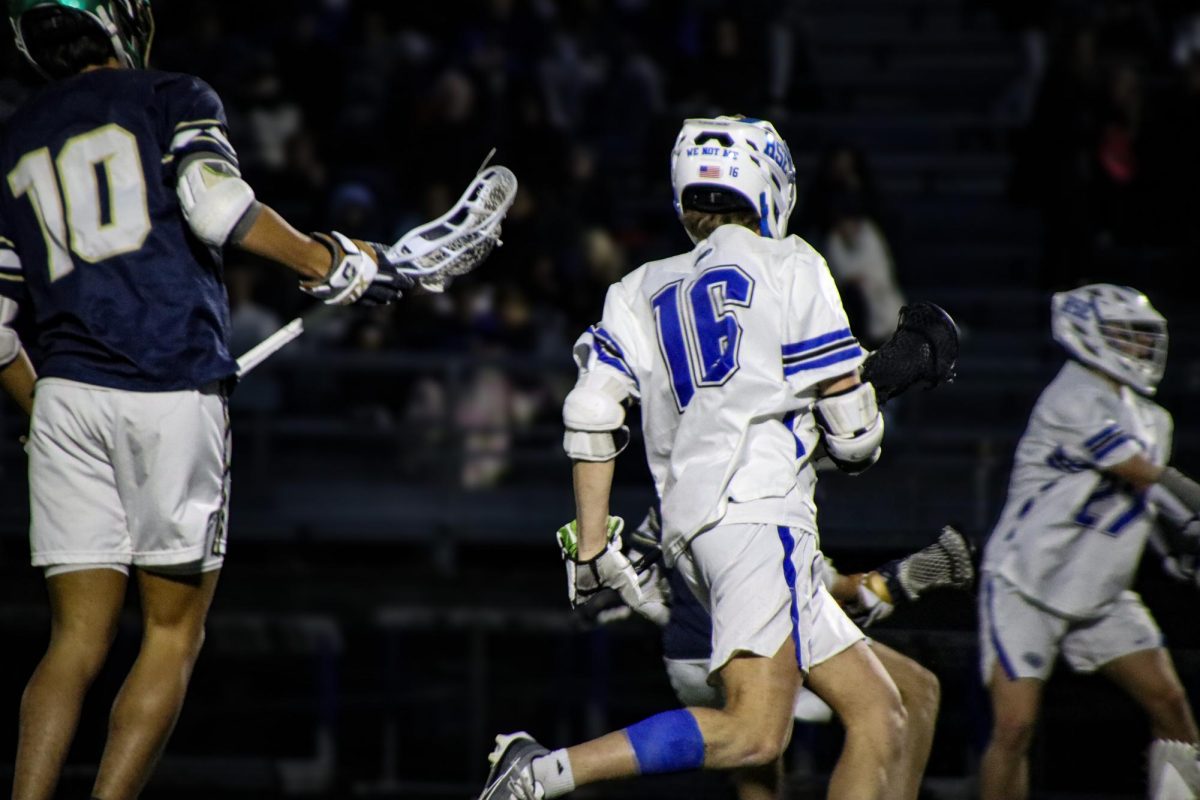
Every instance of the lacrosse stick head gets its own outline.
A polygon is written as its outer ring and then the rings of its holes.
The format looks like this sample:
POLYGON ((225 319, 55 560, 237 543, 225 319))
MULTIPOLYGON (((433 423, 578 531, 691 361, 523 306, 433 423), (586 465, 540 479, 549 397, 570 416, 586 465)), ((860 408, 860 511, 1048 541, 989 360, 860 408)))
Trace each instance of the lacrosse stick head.
POLYGON ((970 589, 974 582, 976 572, 974 560, 975 550, 972 544, 962 533, 952 526, 946 525, 934 542, 912 554, 879 567, 876 571, 883 575, 894 603, 914 602, 927 591, 939 588, 970 589))
POLYGON ((481 170, 452 208, 442 216, 409 231, 387 250, 386 255, 401 273, 415 278, 428 291, 441 291, 454 277, 468 273, 477 268, 500 242, 501 224, 516 195, 518 184, 513 171, 499 165, 491 165, 481 170))
POLYGON ((896 330, 892 337, 866 358, 862 370, 862 379, 874 385, 879 403, 884 403, 920 381, 929 390, 954 379, 959 347, 959 329, 950 314, 933 302, 921 301, 907 305, 901 309, 896 330))

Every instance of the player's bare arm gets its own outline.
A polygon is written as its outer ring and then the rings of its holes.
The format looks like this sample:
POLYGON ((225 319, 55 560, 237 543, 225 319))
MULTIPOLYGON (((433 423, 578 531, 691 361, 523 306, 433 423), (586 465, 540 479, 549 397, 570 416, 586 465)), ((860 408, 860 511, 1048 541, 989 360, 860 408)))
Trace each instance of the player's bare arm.
POLYGON ((32 411, 32 403, 36 373, 15 331, 9 326, 17 312, 16 302, 0 296, 0 387, 29 415, 32 411))
POLYGON ((25 351, 21 348, 12 361, 0 369, 0 386, 22 409, 27 415, 32 413, 34 386, 36 382, 36 373, 25 351))

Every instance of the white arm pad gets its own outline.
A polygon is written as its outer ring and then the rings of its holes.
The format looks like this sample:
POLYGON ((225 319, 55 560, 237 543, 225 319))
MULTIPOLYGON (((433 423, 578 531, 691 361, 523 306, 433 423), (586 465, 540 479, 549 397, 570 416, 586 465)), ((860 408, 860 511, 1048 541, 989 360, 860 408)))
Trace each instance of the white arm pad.
POLYGON ((828 453, 841 468, 859 466, 864 469, 878 458, 884 431, 884 421, 878 410, 874 388, 870 383, 861 383, 848 391, 819 398, 815 404, 817 420, 825 434, 825 442, 828 453))
POLYGON ((228 242, 238 224, 256 203, 253 190, 241 177, 236 167, 224 160, 211 158, 193 158, 184 164, 176 186, 178 198, 185 218, 194 234, 202 241, 214 247, 222 247, 228 242))
POLYGON ((6 367, 19 355, 21 346, 17 334, 9 325, 16 316, 18 308, 16 302, 4 297, 0 297, 0 368, 6 367))
POLYGON ((572 459, 586 461, 607 461, 613 459, 627 446, 629 439, 628 428, 624 425, 625 411, 623 403, 628 395, 620 383, 597 373, 583 372, 575 387, 566 397, 563 409, 563 418, 566 429, 564 436, 564 449, 572 459))

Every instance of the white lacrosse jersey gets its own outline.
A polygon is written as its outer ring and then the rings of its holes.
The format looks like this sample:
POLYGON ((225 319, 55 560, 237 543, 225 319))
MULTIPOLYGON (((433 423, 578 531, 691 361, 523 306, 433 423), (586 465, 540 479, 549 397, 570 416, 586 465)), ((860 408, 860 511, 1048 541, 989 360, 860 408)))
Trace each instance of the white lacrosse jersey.
POLYGON ((1152 501, 1103 471, 1139 454, 1159 466, 1168 462, 1174 425, 1168 411, 1126 386, 1116 387, 1108 379, 1075 361, 1068 361, 1039 397, 1016 451, 1007 501, 985 549, 983 570, 1001 575, 1032 601, 1066 617, 1084 619, 1099 617, 1131 584, 1156 512, 1152 501))
POLYGON ((865 354, 852 334, 828 267, 820 254, 798 236, 776 241, 737 225, 724 225, 688 253, 641 266, 609 288, 602 319, 577 341, 574 354, 581 371, 598 371, 618 381, 640 402, 647 458, 662 505, 664 555, 670 564, 695 535, 719 522, 790 525, 816 533, 813 493, 816 478, 811 458, 820 436, 811 412, 818 384, 857 369, 865 354))

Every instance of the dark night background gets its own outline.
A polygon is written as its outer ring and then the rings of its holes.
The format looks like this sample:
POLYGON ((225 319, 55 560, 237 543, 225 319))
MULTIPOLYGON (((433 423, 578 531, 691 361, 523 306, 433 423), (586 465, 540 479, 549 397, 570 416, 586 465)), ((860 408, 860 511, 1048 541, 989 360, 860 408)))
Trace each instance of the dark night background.
MULTIPOLYGON (((450 206, 491 146, 522 182, 504 231, 504 248, 444 296, 411 298, 390 309, 337 314, 258 370, 233 395, 235 447, 231 546, 188 704, 147 798, 465 798, 479 793, 493 733, 524 728, 557 747, 673 706, 655 629, 634 621, 599 631, 582 631, 569 617, 554 530, 573 515, 568 461, 561 450, 560 402, 574 380, 569 344, 599 314, 606 286, 637 265, 690 247, 672 212, 667 157, 682 118, 734 112, 773 120, 796 156, 801 198, 790 227, 828 255, 858 333, 871 340, 872 314, 901 299, 932 299, 951 311, 964 330, 958 380, 932 393, 915 392, 890 404, 884 460, 859 479, 828 474, 818 487, 824 548, 844 571, 862 570, 927 543, 950 520, 982 542, 1001 506, 1013 448, 1036 396, 1063 359, 1049 337, 1049 293, 1097 280, 1138 286, 1170 320, 1171 353, 1159 400, 1176 415, 1175 464, 1200 473, 1200 426, 1191 414, 1200 384, 1200 314, 1191 291, 1200 243, 1200 10, 1195 2, 1120 0, 444 0, 434 3, 347 0, 158 1, 155 66, 200 75, 223 96, 244 170, 259 196, 303 230, 330 229, 384 242, 450 206)), ((1148 728, 1134 705, 1104 682, 1076 677, 1060 666, 1051 682, 1031 770, 1036 798, 1141 797, 1148 728)), ((974 597, 944 593, 899 613, 871 633, 927 664, 943 681, 943 708, 927 781, 929 798, 969 798, 990 719, 977 676, 974 597)), ((47 640, 43 579, 28 564, 26 489, 18 410, 6 401, 0 413, 0 784, 10 773, 20 693, 47 640)), ((226 263, 239 354, 309 305, 284 271, 231 252, 226 263)), ((1147 557, 1137 584, 1161 625, 1192 698, 1200 697, 1200 593, 1174 583, 1147 557)), ((61 797, 84 797, 101 748, 108 706, 137 648, 137 599, 131 595, 127 623, 89 700, 61 797)), ((788 757, 795 797, 810 797, 837 754, 837 729, 798 728, 788 757)), ((705 774, 589 789, 580 798, 732 798, 722 776, 705 774)), ((620 461, 613 510, 635 524, 651 499, 638 441, 620 461)), ((33 83, 6 34, 0 53, 0 120, 6 119, 33 83)))

